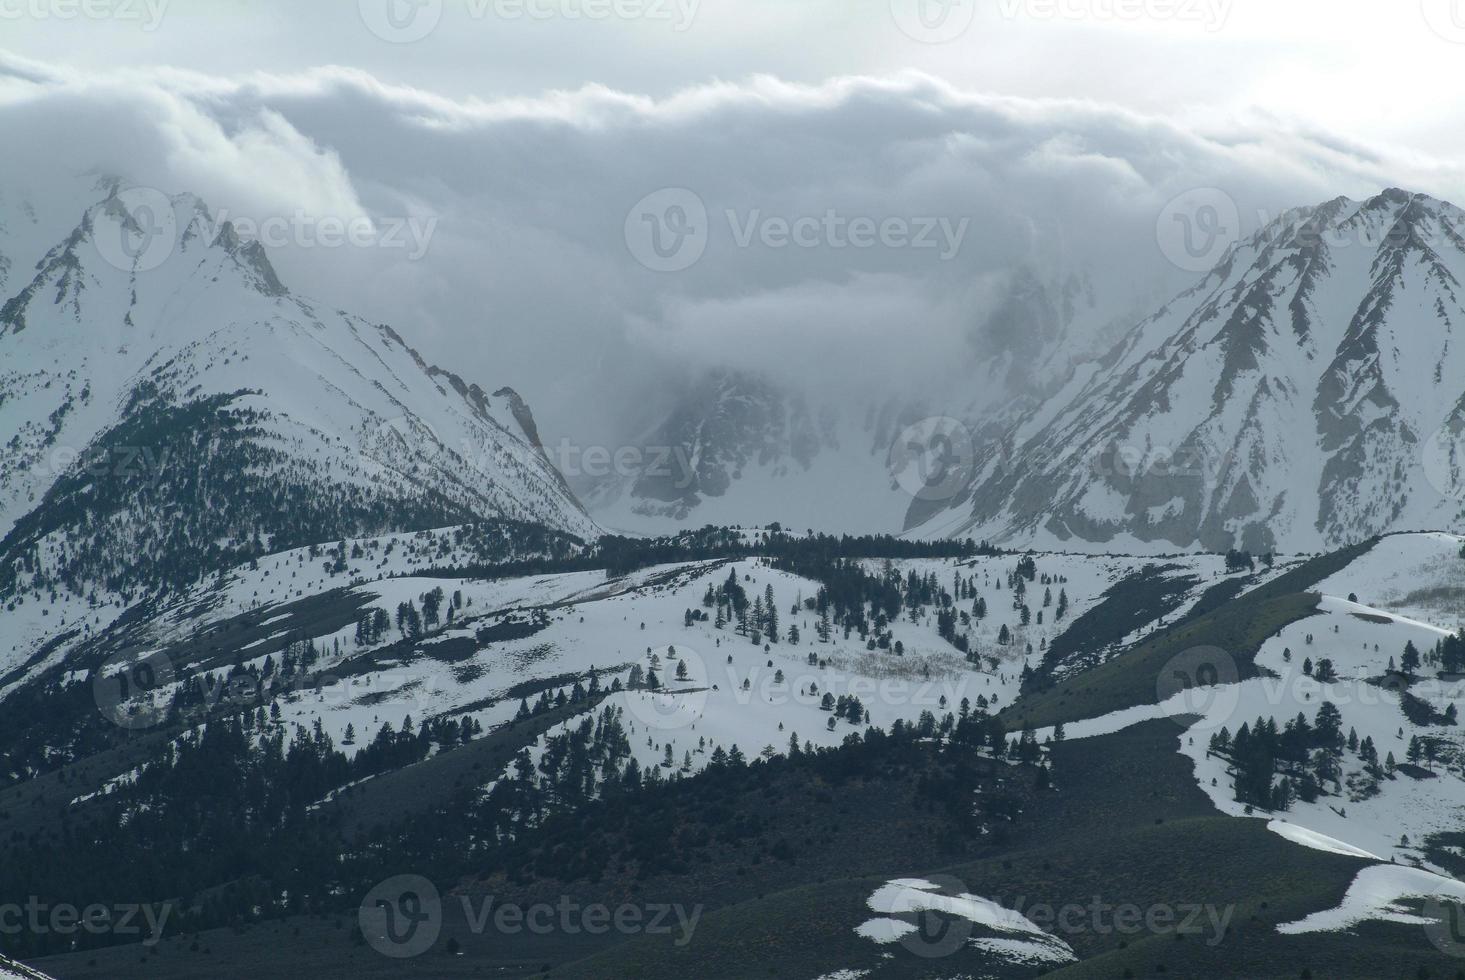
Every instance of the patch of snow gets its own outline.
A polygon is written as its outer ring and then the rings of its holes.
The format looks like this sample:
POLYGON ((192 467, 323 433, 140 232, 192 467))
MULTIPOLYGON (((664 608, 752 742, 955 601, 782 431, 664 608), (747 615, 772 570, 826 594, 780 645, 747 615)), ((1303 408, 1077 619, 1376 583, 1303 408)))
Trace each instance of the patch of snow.
POLYGON ((1465 903, 1465 883, 1417 868, 1380 864, 1363 869, 1350 886, 1341 904, 1336 908, 1315 913, 1297 921, 1278 925, 1277 931, 1288 935, 1346 930, 1361 922, 1373 920, 1415 925, 1430 925, 1434 920, 1408 912, 1398 904, 1405 899, 1444 898, 1465 903))
POLYGON ((882 944, 892 943, 907 935, 917 931, 916 927, 910 923, 899 920, 881 917, 871 919, 854 928, 855 933, 863 938, 882 944))
POLYGON ((1284 820, 1270 820, 1267 829, 1291 841, 1313 849, 1341 855, 1381 860, 1377 855, 1328 836, 1291 823, 1284 820))

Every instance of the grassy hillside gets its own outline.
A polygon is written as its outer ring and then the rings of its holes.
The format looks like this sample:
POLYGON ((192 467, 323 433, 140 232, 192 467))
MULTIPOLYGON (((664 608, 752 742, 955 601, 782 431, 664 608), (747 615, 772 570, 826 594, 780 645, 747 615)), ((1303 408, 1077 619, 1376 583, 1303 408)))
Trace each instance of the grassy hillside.
POLYGON ((1377 542, 1372 541, 1310 560, 1258 588, 1195 617, 1188 618, 1163 633, 1144 640, 1101 665, 1068 678, 1047 689, 1027 693, 998 716, 1012 731, 1028 726, 1039 728, 1098 716, 1131 707, 1157 703, 1160 681, 1170 660, 1195 647, 1218 647, 1235 662, 1239 678, 1254 676, 1253 659, 1264 640, 1292 622, 1312 614, 1318 598, 1306 591, 1358 558, 1377 542))
POLYGON ((1154 930, 1105 928, 1103 917, 1076 916, 1073 929, 1054 929, 1084 961, 1047 973, 1035 968, 997 967, 969 946, 935 959, 917 956, 898 943, 880 946, 854 935, 853 927, 875 915, 864 903, 890 876, 862 876, 809 884, 707 913, 688 946, 639 938, 549 972, 552 978, 676 980, 689 976, 735 980, 753 977, 815 978, 839 970, 869 970, 868 980, 976 976, 1080 978, 1164 977, 1185 980, 1295 980, 1307 970, 1319 980, 1377 980, 1381 978, 1454 977, 1461 964, 1434 950, 1418 927, 1379 924, 1362 927, 1344 943, 1335 936, 1282 936, 1274 926, 1338 903, 1363 861, 1301 848, 1266 830, 1265 822, 1219 816, 1194 784, 1188 762, 1174 752, 1175 725, 1158 720, 1109 736, 1063 744, 1055 749, 1055 791, 1022 827, 1021 841, 997 856, 927 868, 909 867, 902 875, 960 882, 962 889, 1039 916, 1036 906, 1090 908, 1095 902, 1174 911, 1175 921, 1154 930))

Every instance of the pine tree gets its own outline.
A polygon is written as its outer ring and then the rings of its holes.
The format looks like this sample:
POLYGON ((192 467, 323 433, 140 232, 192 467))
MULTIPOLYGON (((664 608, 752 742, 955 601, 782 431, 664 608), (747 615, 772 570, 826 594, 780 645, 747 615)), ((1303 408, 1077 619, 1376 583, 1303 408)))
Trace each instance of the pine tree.
POLYGON ((1405 675, 1414 675, 1420 667, 1420 654, 1412 641, 1407 641, 1400 662, 1400 668, 1405 675))

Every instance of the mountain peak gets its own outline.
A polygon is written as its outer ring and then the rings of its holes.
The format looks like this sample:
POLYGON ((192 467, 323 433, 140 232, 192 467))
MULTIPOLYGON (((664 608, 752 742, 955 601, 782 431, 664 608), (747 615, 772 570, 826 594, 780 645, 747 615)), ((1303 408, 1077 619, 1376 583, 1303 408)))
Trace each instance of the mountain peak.
POLYGON ((1202 281, 1136 327, 1076 392, 1034 411, 1023 442, 1003 451, 1006 465, 987 462, 972 494, 973 519, 957 529, 996 541, 1071 547, 1076 541, 1108 546, 1120 539, 1167 547, 1305 551, 1345 545, 1398 528, 1451 525, 1459 514, 1455 501, 1422 472, 1421 448, 1433 434, 1465 422, 1459 393, 1465 389, 1465 350, 1452 335, 1465 320, 1465 215, 1447 201, 1390 187, 1362 203, 1343 198, 1288 211, 1236 247, 1202 281))
POLYGON ((288 291, 279 278, 269 260, 264 247, 258 241, 242 242, 232 221, 225 221, 221 225, 213 244, 221 248, 234 258, 241 269, 266 296, 279 297, 288 295, 288 291))

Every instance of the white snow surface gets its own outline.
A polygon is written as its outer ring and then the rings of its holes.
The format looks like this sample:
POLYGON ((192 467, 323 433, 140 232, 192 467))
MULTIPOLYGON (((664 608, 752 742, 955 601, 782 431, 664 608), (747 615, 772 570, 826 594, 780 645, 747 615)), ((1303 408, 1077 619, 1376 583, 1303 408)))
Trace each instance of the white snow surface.
POLYGON ((1418 868, 1379 863, 1359 871, 1339 907, 1314 913, 1300 920, 1277 925, 1277 931, 1289 935, 1346 930, 1364 921, 1374 920, 1413 925, 1432 925, 1435 920, 1409 912, 1398 904, 1405 899, 1443 899, 1465 904, 1465 883, 1418 868))
POLYGON ((938 885, 924 879, 894 879, 877 889, 866 901, 870 909, 884 915, 866 921, 856 928, 856 934, 882 943, 894 941, 916 929, 909 923, 889 916, 926 911, 934 911, 966 919, 977 926, 1008 935, 997 937, 980 937, 969 940, 971 944, 1010 961, 1025 963, 1055 963, 1076 961, 1072 948, 1060 939, 1045 932, 1024 916, 988 899, 971 894, 945 895, 940 893, 938 885))

